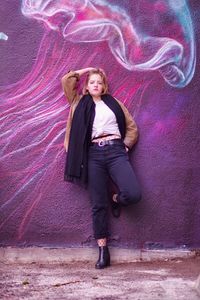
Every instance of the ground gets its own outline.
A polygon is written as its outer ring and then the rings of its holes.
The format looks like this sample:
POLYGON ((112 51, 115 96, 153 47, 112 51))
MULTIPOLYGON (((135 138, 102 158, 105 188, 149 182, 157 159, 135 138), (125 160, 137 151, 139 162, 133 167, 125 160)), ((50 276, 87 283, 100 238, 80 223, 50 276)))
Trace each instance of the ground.
POLYGON ((167 260, 160 262, 152 261, 154 262, 114 263, 111 267, 101 270, 95 270, 93 262, 78 262, 63 264, 46 264, 32 263, 28 264, 16 263, 0 263, 0 299, 10 299, 8 300, 27 299, 39 300, 48 299, 78 299, 114 300, 123 299, 146 300, 150 299, 155 300, 159 299, 174 300, 195 300, 200 299, 200 294, 198 294, 197 279, 200 273, 200 257, 196 258, 167 260))

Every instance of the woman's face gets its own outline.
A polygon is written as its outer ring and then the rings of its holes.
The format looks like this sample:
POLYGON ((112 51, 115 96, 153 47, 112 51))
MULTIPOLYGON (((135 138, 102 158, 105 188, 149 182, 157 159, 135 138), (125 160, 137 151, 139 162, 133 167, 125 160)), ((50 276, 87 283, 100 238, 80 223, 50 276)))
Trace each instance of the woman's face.
POLYGON ((98 97, 102 94, 104 87, 103 81, 101 76, 98 74, 92 74, 89 79, 87 87, 88 92, 89 92, 92 97, 98 97))

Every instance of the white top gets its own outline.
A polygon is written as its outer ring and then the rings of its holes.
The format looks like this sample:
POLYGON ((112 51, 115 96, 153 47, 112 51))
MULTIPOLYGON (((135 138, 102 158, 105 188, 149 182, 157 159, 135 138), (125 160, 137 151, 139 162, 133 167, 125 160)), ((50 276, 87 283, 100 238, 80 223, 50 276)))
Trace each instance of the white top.
POLYGON ((95 102, 96 106, 95 107, 95 116, 93 124, 92 133, 92 139, 96 137, 102 136, 108 134, 112 134, 119 135, 120 138, 121 136, 117 122, 116 117, 112 110, 105 104, 103 100, 101 100, 95 102))

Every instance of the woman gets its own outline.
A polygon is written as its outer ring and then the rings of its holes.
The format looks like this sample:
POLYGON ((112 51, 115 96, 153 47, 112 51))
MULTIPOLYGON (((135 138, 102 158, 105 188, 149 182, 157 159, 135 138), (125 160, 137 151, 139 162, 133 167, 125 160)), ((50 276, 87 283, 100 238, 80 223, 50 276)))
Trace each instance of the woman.
POLYGON ((133 203, 137 203, 141 197, 140 190, 133 170, 128 158, 128 152, 136 142, 138 134, 136 125, 130 114, 123 104, 108 94, 108 85, 106 76, 103 70, 92 68, 85 68, 77 71, 71 71, 62 78, 62 84, 66 98, 71 106, 67 123, 65 142, 65 148, 67 152, 67 156, 65 172, 65 180, 89 186, 88 187, 89 193, 91 198, 94 236, 99 247, 99 257, 95 267, 99 270, 110 265, 110 256, 107 244, 107 239, 109 235, 108 226, 108 206, 109 202, 108 187, 110 177, 119 190, 111 196, 112 212, 115 217, 119 217, 121 206, 126 206, 133 203), (87 73, 82 95, 78 95, 77 84, 80 76, 87 73))

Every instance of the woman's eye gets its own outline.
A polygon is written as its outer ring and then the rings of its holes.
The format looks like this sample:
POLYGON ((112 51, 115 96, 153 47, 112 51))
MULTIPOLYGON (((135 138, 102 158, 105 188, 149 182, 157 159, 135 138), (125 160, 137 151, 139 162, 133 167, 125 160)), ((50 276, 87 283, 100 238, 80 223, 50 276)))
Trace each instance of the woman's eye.
MULTIPOLYGON (((95 84, 95 82, 94 81, 90 81, 89 84, 95 84)), ((100 82, 98 82, 96 83, 102 85, 104 83, 100 82)))

